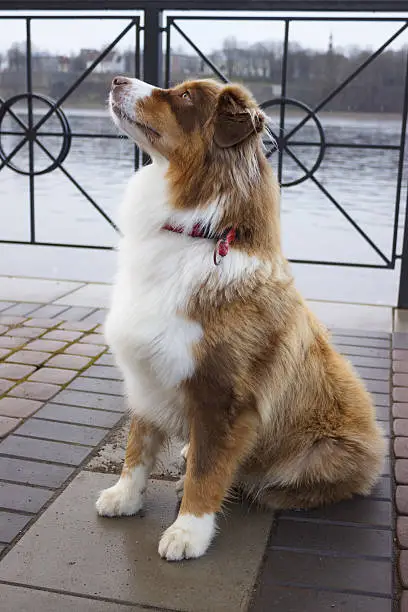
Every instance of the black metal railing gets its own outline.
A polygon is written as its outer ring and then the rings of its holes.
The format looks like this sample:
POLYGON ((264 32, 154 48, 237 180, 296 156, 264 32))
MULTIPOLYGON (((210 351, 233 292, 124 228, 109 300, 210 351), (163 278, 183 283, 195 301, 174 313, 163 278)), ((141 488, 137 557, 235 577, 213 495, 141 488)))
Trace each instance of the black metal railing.
MULTIPOLYGON (((115 139, 121 136, 110 133, 93 133, 73 130, 63 108, 77 89, 129 32, 134 32, 134 75, 154 84, 168 86, 172 83, 172 37, 175 32, 202 61, 205 75, 212 73, 222 81, 229 82, 225 71, 203 52, 186 31, 186 24, 194 20, 263 21, 283 23, 283 33, 280 74, 280 95, 260 102, 265 112, 278 111, 276 127, 271 128, 278 147, 267 150, 265 155, 275 157, 279 182, 285 191, 308 180, 341 215, 377 256, 378 262, 333 261, 329 259, 291 259, 297 263, 394 269, 398 260, 402 258, 402 266, 399 305, 408 306, 408 222, 405 214, 402 253, 398 252, 400 215, 406 175, 406 139, 408 104, 408 52, 405 53, 404 84, 401 88, 400 113, 401 124, 398 145, 380 142, 358 143, 330 140, 319 115, 337 96, 408 30, 408 17, 392 17, 326 16, 297 16, 245 15, 233 14, 226 16, 210 15, 166 14, 156 5, 143 7, 142 14, 100 15, 97 19, 125 20, 126 24, 115 37, 58 98, 54 99, 37 92, 33 86, 32 23, 38 19, 71 19, 68 15, 47 17, 38 15, 22 17, 20 13, 0 17, 0 19, 24 19, 26 34, 25 63, 26 76, 25 90, 6 98, 0 96, 0 175, 4 167, 27 177, 30 221, 29 236, 26 240, 9 240, 0 236, 0 242, 73 247, 112 248, 108 245, 45 241, 38 240, 36 229, 36 178, 58 169, 110 226, 117 229, 112 218, 66 166, 73 142, 79 139, 115 139), (290 57, 290 36, 293 23, 326 21, 371 23, 380 21, 395 24, 395 32, 387 38, 356 67, 316 103, 310 104, 288 95, 288 61, 290 57), (377 151, 394 151, 398 156, 392 230, 390 238, 391 248, 388 252, 377 243, 331 191, 329 184, 325 184, 318 175, 318 171, 329 149, 369 149, 377 151), (295 138, 307 123, 313 124, 318 136, 317 140, 295 138), (300 176, 285 180, 285 165, 289 159, 301 172, 300 176), (16 156, 23 147, 28 147, 28 168, 21 167, 16 161, 16 156), (45 135, 60 141, 60 151, 51 151, 42 139, 45 135), (41 168, 35 166, 35 146, 50 162, 41 168), (46 108, 42 118, 34 118, 33 104, 40 101, 46 108), (288 128, 287 117, 293 109, 304 115, 288 128), (7 135, 19 139, 10 152, 6 150, 3 140, 7 135), (6 129, 5 124, 6 117, 14 121, 19 129, 6 129), (311 152, 303 161, 295 147, 311 152), (47 122, 54 127, 47 130, 47 122), (25 104, 25 113, 20 109, 25 104)), ((134 147, 134 167, 138 168, 142 162, 139 151, 134 147)), ((83 15, 74 19, 95 19, 95 16, 83 15)))

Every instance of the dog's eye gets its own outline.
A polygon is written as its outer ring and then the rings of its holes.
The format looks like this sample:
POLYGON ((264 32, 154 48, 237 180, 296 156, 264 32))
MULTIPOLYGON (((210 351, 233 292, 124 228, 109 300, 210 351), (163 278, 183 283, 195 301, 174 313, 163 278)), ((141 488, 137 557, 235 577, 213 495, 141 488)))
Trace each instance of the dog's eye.
POLYGON ((191 96, 189 92, 190 91, 186 91, 182 93, 181 96, 182 99, 186 99, 191 100, 191 96))

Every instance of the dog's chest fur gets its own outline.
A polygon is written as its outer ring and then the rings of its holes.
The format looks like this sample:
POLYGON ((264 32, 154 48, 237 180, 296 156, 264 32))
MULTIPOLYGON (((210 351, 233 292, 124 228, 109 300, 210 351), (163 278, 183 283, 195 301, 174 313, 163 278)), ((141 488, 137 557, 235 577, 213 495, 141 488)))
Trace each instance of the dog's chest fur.
POLYGON ((169 222, 191 228, 197 220, 208 221, 215 218, 218 209, 213 203, 198 213, 176 213, 169 206, 165 174, 167 169, 165 165, 154 164, 139 171, 131 181, 122 205, 120 223, 123 236, 119 250, 119 271, 114 289, 111 308, 106 325, 106 336, 125 375, 125 382, 132 410, 145 415, 173 433, 179 433, 183 401, 179 391, 180 384, 191 376, 195 370, 194 347, 202 339, 204 332, 199 322, 189 319, 186 314, 190 299, 203 285, 216 287, 232 281, 256 269, 259 261, 237 252, 230 252, 221 266, 215 267, 213 260, 214 243, 210 240, 194 238, 162 230, 162 226, 169 222))

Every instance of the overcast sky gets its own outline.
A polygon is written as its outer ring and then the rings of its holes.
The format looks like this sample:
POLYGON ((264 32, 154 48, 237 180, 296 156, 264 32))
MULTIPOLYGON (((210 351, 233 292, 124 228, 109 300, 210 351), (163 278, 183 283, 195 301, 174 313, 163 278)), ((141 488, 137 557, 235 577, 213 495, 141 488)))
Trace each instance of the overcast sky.
MULTIPOLYGON (((76 53, 80 48, 100 48, 113 40, 126 25, 127 21, 103 20, 40 20, 33 20, 32 31, 33 43, 37 49, 48 50, 60 54, 76 53)), ((332 33, 335 47, 345 48, 355 45, 366 48, 377 48, 403 24, 394 23, 369 23, 331 22, 295 22, 291 24, 290 40, 308 48, 327 49, 330 33, 332 33)), ((283 22, 249 21, 242 22, 222 21, 180 21, 179 25, 205 53, 221 47, 224 39, 234 35, 238 41, 250 44, 257 42, 272 41, 280 41, 283 37, 283 22)), ((13 42, 25 40, 25 25, 23 20, 2 20, 1 16, 12 13, 0 12, 0 51, 6 50, 13 42)), ((181 47, 187 51, 187 44, 174 32, 172 36, 172 48, 181 47)), ((399 48, 403 45, 408 45, 408 35, 405 31, 394 44, 392 48, 399 48)), ((119 48, 130 48, 134 43, 134 33, 124 39, 119 48)))

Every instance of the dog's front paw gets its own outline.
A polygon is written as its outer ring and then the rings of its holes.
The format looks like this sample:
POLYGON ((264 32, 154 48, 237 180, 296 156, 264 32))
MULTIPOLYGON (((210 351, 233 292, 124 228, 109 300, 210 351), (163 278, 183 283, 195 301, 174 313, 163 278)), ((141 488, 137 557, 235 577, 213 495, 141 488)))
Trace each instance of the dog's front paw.
POLYGON ((185 514, 179 515, 175 522, 164 532, 159 544, 159 553, 161 557, 171 561, 200 557, 207 551, 215 532, 215 514, 203 514, 201 517, 190 514, 185 514))
POLYGON ((187 457, 190 444, 188 442, 181 450, 180 454, 184 461, 187 461, 187 457))
POLYGON ((126 482, 126 478, 121 478, 115 485, 102 491, 96 503, 96 508, 99 515, 107 517, 134 515, 142 509, 143 505, 143 491, 130 486, 131 482, 126 482))

